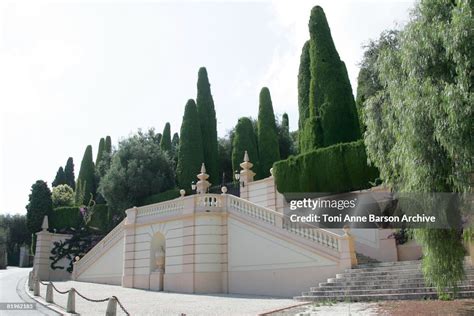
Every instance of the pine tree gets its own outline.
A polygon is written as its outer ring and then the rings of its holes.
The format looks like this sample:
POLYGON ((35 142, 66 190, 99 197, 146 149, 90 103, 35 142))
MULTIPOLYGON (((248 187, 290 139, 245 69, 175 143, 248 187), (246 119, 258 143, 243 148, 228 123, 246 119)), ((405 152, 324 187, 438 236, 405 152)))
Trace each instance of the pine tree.
POLYGON ((86 149, 82 160, 77 182, 81 182, 82 185, 84 185, 84 194, 83 203, 88 204, 91 197, 94 198, 96 193, 95 172, 95 166, 93 160, 92 150, 92 146, 90 144, 86 149))
POLYGON ((31 193, 29 196, 29 202, 26 207, 27 211, 27 226, 30 233, 35 233, 41 230, 41 227, 44 216, 46 215, 50 216, 52 212, 52 203, 51 192, 46 183, 46 182, 39 180, 32 185, 31 189, 31 193))
POLYGON ((316 146, 320 143, 324 146, 356 140, 361 137, 357 112, 353 95, 345 64, 341 61, 332 39, 330 30, 323 9, 316 5, 312 10, 309 23, 310 37, 310 69, 311 75, 309 101, 309 114, 312 121, 304 123, 304 136, 302 140, 302 146, 305 142, 316 146), (315 141, 307 140, 314 137, 319 138, 315 141))
POLYGON ((288 114, 284 113, 282 117, 281 125, 279 126, 278 131, 278 137, 279 147, 281 159, 286 159, 291 153, 292 155, 292 141, 289 130, 289 121, 288 114))
POLYGON ((110 154, 112 153, 112 143, 111 138, 110 136, 106 136, 105 143, 105 151, 110 154))
POLYGON ((258 133, 257 137, 258 141, 258 149, 260 165, 260 176, 257 178, 263 178, 270 175, 270 170, 272 167, 274 162, 280 160, 280 156, 277 130, 270 92, 268 88, 264 87, 260 92, 259 101, 258 126, 258 133))
POLYGON ((70 186, 74 191, 75 189, 75 180, 74 167, 73 158, 71 157, 69 157, 66 164, 64 171, 65 174, 66 184, 70 186))
POLYGON ((300 130, 302 130, 306 121, 309 117, 309 103, 310 83, 311 79, 310 64, 310 53, 309 55, 310 47, 310 42, 309 40, 305 42, 303 47, 300 59, 300 63, 298 77, 298 98, 299 120, 298 126, 300 130))
POLYGON ((105 139, 103 138, 101 138, 99 143, 98 150, 97 154, 96 161, 95 165, 98 166, 102 159, 104 154, 105 148, 105 139))
POLYGON ((55 187, 62 184, 67 184, 66 180, 66 176, 64 171, 63 168, 64 167, 59 167, 59 168, 56 174, 54 181, 52 182, 52 186, 55 187))
POLYGON ((163 131, 162 137, 160 143, 160 147, 163 151, 170 152, 172 147, 171 142, 171 136, 170 123, 167 122, 163 131))
POLYGON ((201 126, 204 160, 206 166, 207 172, 210 176, 209 181, 215 184, 219 182, 218 167, 218 152, 217 129, 217 124, 216 115, 213 98, 211 92, 210 85, 206 68, 203 67, 199 69, 197 87, 197 97, 196 102, 201 126))
POLYGON ((200 131, 200 122, 195 101, 190 98, 186 104, 180 132, 180 138, 177 169, 177 178, 180 188, 184 189, 190 193, 190 186, 192 181, 197 181, 196 177, 200 170, 201 165, 204 161, 202 139, 200 131))
POLYGON ((249 156, 250 162, 254 164, 252 169, 258 177, 260 173, 259 160, 257 145, 257 139, 254 130, 252 122, 249 118, 243 117, 238 120, 233 137, 232 146, 232 167, 235 174, 236 171, 240 172, 240 165, 243 161, 245 151, 247 151, 249 156))

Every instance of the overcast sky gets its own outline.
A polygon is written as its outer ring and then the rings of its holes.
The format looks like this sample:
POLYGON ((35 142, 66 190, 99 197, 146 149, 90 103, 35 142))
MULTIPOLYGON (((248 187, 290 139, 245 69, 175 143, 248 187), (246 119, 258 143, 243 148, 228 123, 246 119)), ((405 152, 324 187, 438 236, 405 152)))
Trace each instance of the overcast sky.
POLYGON ((95 157, 99 139, 107 135, 112 137, 113 143, 135 131, 152 127, 161 132, 166 122, 171 122, 172 133, 179 131, 186 100, 195 97, 198 67, 205 66, 208 71, 217 114, 219 136, 223 137, 241 116, 257 116, 259 91, 264 85, 270 88, 276 114, 289 113, 291 130, 297 129, 297 74, 301 49, 309 36, 307 28, 310 10, 316 4, 321 5, 325 11, 336 47, 348 70, 354 93, 363 44, 376 37, 385 29, 398 27, 406 22, 414 1, 289 1, 52 1, 4 1, 0 2, 0 213, 24 213, 31 186, 39 178, 51 183, 59 166, 64 166, 69 155, 74 158, 76 177, 85 147, 92 143, 95 157))

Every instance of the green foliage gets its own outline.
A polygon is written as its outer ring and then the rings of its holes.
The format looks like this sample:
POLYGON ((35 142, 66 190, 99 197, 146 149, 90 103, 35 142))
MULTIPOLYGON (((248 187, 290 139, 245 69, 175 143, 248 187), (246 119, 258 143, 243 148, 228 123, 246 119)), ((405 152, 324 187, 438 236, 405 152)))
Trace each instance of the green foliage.
POLYGON ((217 123, 215 109, 207 73, 206 68, 202 67, 198 71, 197 94, 196 101, 202 135, 203 154, 207 172, 210 176, 208 180, 212 183, 217 184, 219 180, 218 171, 218 152, 217 129, 217 123))
POLYGON ((370 97, 374 95, 383 88, 378 76, 378 71, 376 65, 377 59, 382 49, 397 49, 398 43, 399 32, 394 30, 382 32, 378 40, 371 40, 368 44, 364 46, 365 51, 360 66, 358 78, 356 105, 359 118, 359 124, 361 128, 361 133, 364 133, 366 128, 363 118, 363 110, 364 102, 370 97))
POLYGON ((218 152, 219 170, 220 182, 223 183, 231 182, 233 181, 232 154, 232 144, 229 136, 225 138, 219 138, 218 143, 218 152))
POLYGON ((240 164, 243 160, 245 151, 247 151, 249 156, 250 161, 254 164, 252 170, 258 175, 260 170, 257 144, 257 140, 252 123, 251 118, 243 117, 238 120, 233 138, 232 149, 232 167, 234 171, 240 171, 240 164))
POLYGON ((68 158, 64 171, 66 180, 65 184, 69 185, 74 191, 75 189, 75 182, 74 167, 73 158, 71 157, 68 158))
POLYGON ((180 139, 178 133, 174 133, 171 143, 171 150, 170 154, 174 163, 175 167, 177 164, 179 148, 179 143, 180 139))
POLYGON ((92 146, 88 145, 86 149, 82 160, 80 169, 77 181, 81 183, 84 187, 84 198, 81 204, 87 204, 91 195, 94 197, 96 192, 96 187, 95 166, 93 160, 92 150, 92 146))
POLYGON ((109 210, 107 205, 105 204, 96 204, 93 208, 92 212, 88 226, 94 229, 103 233, 107 233, 109 229, 109 210))
POLYGON ((160 193, 149 196, 145 198, 141 201, 140 205, 146 205, 158 203, 165 201, 174 199, 180 197, 180 189, 171 189, 160 193))
POLYGON ((285 159, 289 156, 295 153, 294 150, 293 146, 293 142, 290 135, 289 128, 289 119, 287 113, 283 113, 281 124, 277 124, 278 138, 280 156, 281 159, 285 159))
POLYGON ((27 211, 27 226, 30 233, 35 233, 41 230, 42 221, 45 215, 50 215, 52 211, 52 203, 51 192, 45 181, 39 180, 32 185, 31 189, 31 193, 29 196, 29 202, 26 207, 27 211))
POLYGON ((53 188, 52 193, 52 200, 53 206, 54 208, 66 206, 73 206, 75 202, 75 196, 74 192, 71 187, 65 184, 62 184, 57 186, 53 188))
POLYGON ((31 235, 27 227, 27 223, 26 216, 18 214, 13 215, 7 214, 0 214, 0 247, 3 241, 6 248, 8 257, 8 265, 13 266, 18 265, 19 257, 19 251, 21 246, 31 244, 31 235))
POLYGON ((339 144, 319 149, 283 160, 275 163, 273 167, 278 191, 283 193, 298 192, 320 192, 337 193, 363 189, 370 187, 370 181, 374 181, 378 174, 376 169, 367 165, 367 158, 363 141, 361 140, 355 142, 339 144))
POLYGON ((99 142, 98 150, 97 154, 96 161, 95 165, 97 166, 101 162, 103 155, 103 154, 105 151, 105 139, 103 138, 101 138, 99 142))
MULTIPOLYGON (((309 101, 309 117, 314 118, 321 118, 315 121, 309 127, 313 131, 305 132, 301 138, 301 146, 302 152, 309 150, 304 144, 310 144, 328 146, 339 143, 353 141, 360 138, 360 133, 356 108, 345 64, 341 61, 332 39, 331 33, 323 9, 316 5, 312 10, 309 23, 310 39, 310 71, 311 75, 309 101), (314 137, 320 127, 324 133, 316 141, 305 140, 306 137, 314 137)), ((303 127, 306 131, 306 122, 303 127)))
MULTIPOLYGON (((395 47, 381 47, 375 64, 376 72, 383 88, 365 101, 363 106, 364 120, 367 126, 365 140, 369 157, 380 170, 382 178, 398 192, 470 192, 469 175, 473 169, 474 143, 473 135, 472 76, 472 67, 474 47, 474 25, 472 1, 432 1, 422 0, 416 6, 410 21, 400 33, 399 44, 395 47)), ((442 293, 447 287, 453 287, 464 277, 463 262, 463 249, 459 227, 461 222, 460 209, 454 206, 444 216, 457 225, 452 229, 417 229, 414 236, 422 245, 424 254, 423 267, 425 278, 442 293)))
POLYGON ((122 219, 124 215, 123 211, 132 206, 138 205, 143 198, 166 190, 173 187, 175 175, 172 167, 172 163, 167 155, 161 150, 160 146, 156 141, 156 135, 153 130, 149 130, 146 134, 141 131, 119 142, 118 148, 113 157, 110 168, 101 180, 99 190, 106 200, 109 207, 112 211, 122 219))
POLYGON ((165 125, 160 143, 160 146, 163 151, 170 152, 172 148, 171 141, 171 136, 170 123, 167 122, 165 125))
POLYGON ((202 138, 200 131, 201 130, 199 117, 194 100, 190 99, 186 105, 180 132, 180 141, 178 157, 177 171, 177 178, 179 186, 184 189, 189 193, 191 191, 190 186, 192 181, 197 181, 196 175, 200 172, 201 165, 204 161, 202 138))
POLYGON ((65 206, 63 207, 58 207, 54 209, 49 217, 49 226, 51 229, 62 230, 73 228, 79 228, 83 222, 83 218, 80 212, 79 207, 75 206, 65 206))
POLYGON ((309 108, 310 82, 311 82, 310 59, 310 42, 309 40, 305 42, 303 47, 300 59, 299 71, 298 76, 298 100, 299 118, 298 127, 301 132, 304 128, 306 120, 310 117, 309 108))
POLYGON ((75 196, 75 198, 74 196, 76 206, 77 205, 82 205, 84 204, 85 196, 85 183, 82 183, 79 179, 76 185, 75 196))
POLYGON ((111 138, 110 136, 106 136, 105 141, 105 151, 110 154, 112 153, 112 143, 111 138))
POLYGON ((280 153, 279 148, 278 135, 270 92, 268 88, 264 87, 260 92, 259 101, 258 126, 258 132, 257 136, 258 142, 258 155, 260 163, 260 174, 257 174, 257 178, 264 178, 270 175, 270 169, 275 161, 280 160, 280 153))
POLYGON ((59 185, 67 184, 66 183, 66 178, 65 173, 63 169, 63 167, 59 167, 59 168, 56 174, 54 181, 52 182, 52 186, 55 187, 59 185))

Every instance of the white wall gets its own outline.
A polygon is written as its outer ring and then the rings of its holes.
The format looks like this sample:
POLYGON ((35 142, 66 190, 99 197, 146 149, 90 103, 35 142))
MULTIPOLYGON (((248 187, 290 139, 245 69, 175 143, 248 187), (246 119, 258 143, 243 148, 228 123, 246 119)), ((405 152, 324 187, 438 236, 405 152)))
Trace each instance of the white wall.
POLYGON ((90 282, 106 284, 120 285, 122 280, 124 253, 123 236, 110 248, 105 252, 80 275, 78 276, 77 280, 80 281, 90 282))

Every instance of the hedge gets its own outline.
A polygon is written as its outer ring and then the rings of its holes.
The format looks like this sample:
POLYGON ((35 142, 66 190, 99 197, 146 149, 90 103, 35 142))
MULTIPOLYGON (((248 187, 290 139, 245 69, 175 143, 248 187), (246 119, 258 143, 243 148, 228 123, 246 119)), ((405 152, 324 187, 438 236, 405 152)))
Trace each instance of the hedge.
POLYGON ((141 204, 143 205, 147 205, 161 202, 174 199, 180 197, 180 189, 172 189, 156 194, 144 198, 141 204))
POLYGON ((83 220, 78 206, 74 206, 72 207, 58 207, 53 210, 49 219, 49 226, 50 228, 59 230, 63 229, 67 229, 71 227, 76 228, 80 226, 83 220))
POLYGON ((109 210, 107 205, 105 204, 97 204, 94 208, 91 218, 88 224, 89 227, 91 227, 95 228, 104 233, 108 232, 109 220, 109 213, 108 215, 109 210))
POLYGON ((273 166, 274 174, 278 191, 282 193, 297 192, 317 192, 338 193, 369 188, 371 184, 379 175, 376 168, 367 165, 367 157, 363 140, 352 142, 339 144, 315 150, 277 162, 273 166))

